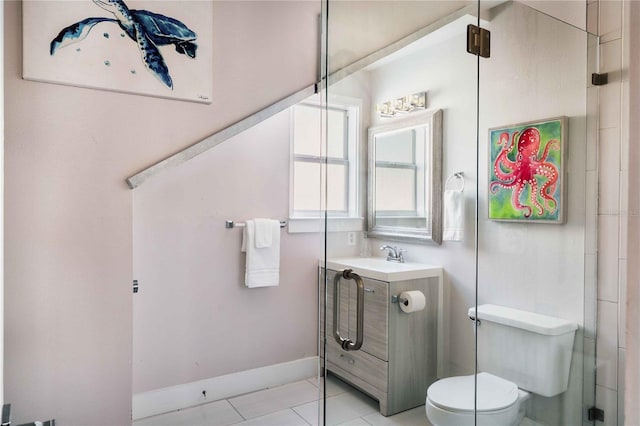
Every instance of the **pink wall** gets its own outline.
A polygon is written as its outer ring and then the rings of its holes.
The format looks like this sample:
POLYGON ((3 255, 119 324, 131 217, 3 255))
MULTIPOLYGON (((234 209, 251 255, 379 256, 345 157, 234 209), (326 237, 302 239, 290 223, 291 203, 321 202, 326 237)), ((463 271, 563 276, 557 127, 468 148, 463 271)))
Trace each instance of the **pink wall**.
POLYGON ((5 272, 5 401, 13 403, 14 423, 55 417, 61 425, 120 425, 129 423, 131 406, 132 306, 132 194, 124 180, 139 170, 314 82, 317 74, 317 37, 319 2, 214 2, 214 103, 203 105, 25 81, 21 80, 21 2, 4 2, 5 12, 5 272))
MULTIPOLYGON (((123 182, 126 177, 315 81, 317 73, 317 21, 321 2, 214 1, 214 103, 209 106, 31 82, 21 80, 21 2, 4 2, 5 14, 5 322, 5 401, 13 403, 15 423, 56 416, 60 424, 128 424, 131 406, 132 303, 130 288, 133 277, 132 252, 132 194, 123 182)), ((637 292, 638 273, 629 262, 629 331, 629 358, 638 353, 637 324, 632 288, 637 292)), ((343 65, 396 39, 383 24, 369 44, 339 55, 343 65)), ((418 12, 405 17, 386 12, 379 15, 409 23, 407 33, 429 21, 418 12)), ((627 382, 627 411, 632 411, 638 395, 638 382, 627 382)), ((627 363, 628 376, 638 377, 637 362, 627 363)), ((639 224, 630 222, 630 249, 639 224)), ((363 2, 345 3, 343 7, 362 7, 363 2)), ((416 8, 431 2, 413 2, 416 8)), ((345 26, 348 35, 353 25, 345 26)))
POLYGON ((318 259, 322 256, 323 239, 320 233, 288 234, 286 228, 281 231, 280 286, 251 289, 244 287, 245 254, 240 252, 242 228, 225 229, 225 219, 240 221, 255 217, 269 217, 285 221, 288 216, 289 194, 289 168, 290 114, 287 110, 249 129, 185 164, 157 176, 134 191, 134 274, 140 285, 140 292, 134 297, 134 342, 133 393, 138 393, 317 355, 318 259))

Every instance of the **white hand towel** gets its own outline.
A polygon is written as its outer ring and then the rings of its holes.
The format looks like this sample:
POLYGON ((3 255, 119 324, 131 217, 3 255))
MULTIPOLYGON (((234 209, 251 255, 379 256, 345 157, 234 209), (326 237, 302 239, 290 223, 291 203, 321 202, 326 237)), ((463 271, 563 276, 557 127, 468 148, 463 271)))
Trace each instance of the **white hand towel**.
POLYGON ((262 248, 266 248, 271 247, 272 243, 273 229, 275 225, 279 230, 279 221, 274 220, 270 219, 261 219, 257 218, 259 219, 254 219, 255 227, 255 247, 259 249, 262 248))
POLYGON ((460 241, 463 239, 464 231, 464 198, 462 190, 444 190, 444 207, 443 240, 448 241, 460 241))
POLYGON ((256 224, 254 220, 247 220, 243 235, 242 250, 246 254, 245 285, 249 288, 271 286, 277 286, 279 282, 280 244, 280 230, 279 221, 271 221, 270 227, 271 237, 271 246, 257 249, 256 242, 256 224))

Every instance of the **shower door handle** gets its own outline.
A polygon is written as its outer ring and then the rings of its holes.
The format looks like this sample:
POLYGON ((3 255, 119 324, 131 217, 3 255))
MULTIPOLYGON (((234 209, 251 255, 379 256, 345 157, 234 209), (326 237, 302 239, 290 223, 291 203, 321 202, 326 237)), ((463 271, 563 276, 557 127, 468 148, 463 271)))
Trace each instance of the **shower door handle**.
POLYGON ((334 278, 334 293, 333 291, 334 303, 333 321, 334 329, 334 337, 343 349, 347 351, 356 350, 361 348, 363 341, 364 297, 364 283, 361 277, 350 269, 346 269, 341 274, 337 273, 334 278), (356 342, 344 338, 340 335, 339 328, 339 313, 340 309, 339 294, 339 287, 341 278, 355 281, 357 288, 357 301, 356 308, 357 312, 356 333, 356 342))

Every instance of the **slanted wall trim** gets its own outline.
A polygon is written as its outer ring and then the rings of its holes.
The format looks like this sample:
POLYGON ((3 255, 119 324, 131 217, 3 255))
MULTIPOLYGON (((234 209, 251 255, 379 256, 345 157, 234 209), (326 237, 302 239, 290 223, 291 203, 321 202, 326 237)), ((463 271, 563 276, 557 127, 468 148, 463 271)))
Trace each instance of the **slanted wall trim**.
MULTIPOLYGON (((324 81, 321 81, 298 91, 241 120, 177 153, 170 156, 126 179, 127 184, 130 189, 135 189, 160 172, 176 167, 205 152, 228 139, 306 99, 324 88, 324 81)), ((328 77, 329 86, 361 70, 379 60, 401 49, 435 31, 467 15, 474 15, 478 9, 473 5, 469 5, 427 26, 337 71, 328 77)))
POLYGON ((230 138, 256 125, 265 120, 315 94, 318 86, 314 84, 303 89, 235 123, 216 133, 157 163, 126 179, 127 184, 130 189, 135 189, 149 179, 162 171, 178 166, 203 153, 230 138))

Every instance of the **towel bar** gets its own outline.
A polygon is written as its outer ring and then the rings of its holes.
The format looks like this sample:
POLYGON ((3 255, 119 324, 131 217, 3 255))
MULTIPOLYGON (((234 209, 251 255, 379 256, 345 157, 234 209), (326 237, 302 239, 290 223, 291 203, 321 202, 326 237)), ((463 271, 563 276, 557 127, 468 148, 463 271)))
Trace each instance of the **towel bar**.
MULTIPOLYGON (((225 220, 225 228, 229 229, 237 227, 244 227, 246 226, 246 222, 235 222, 231 220, 227 220, 226 222, 225 220)), ((282 228, 286 227, 287 223, 286 221, 280 221, 280 228, 282 228)))

